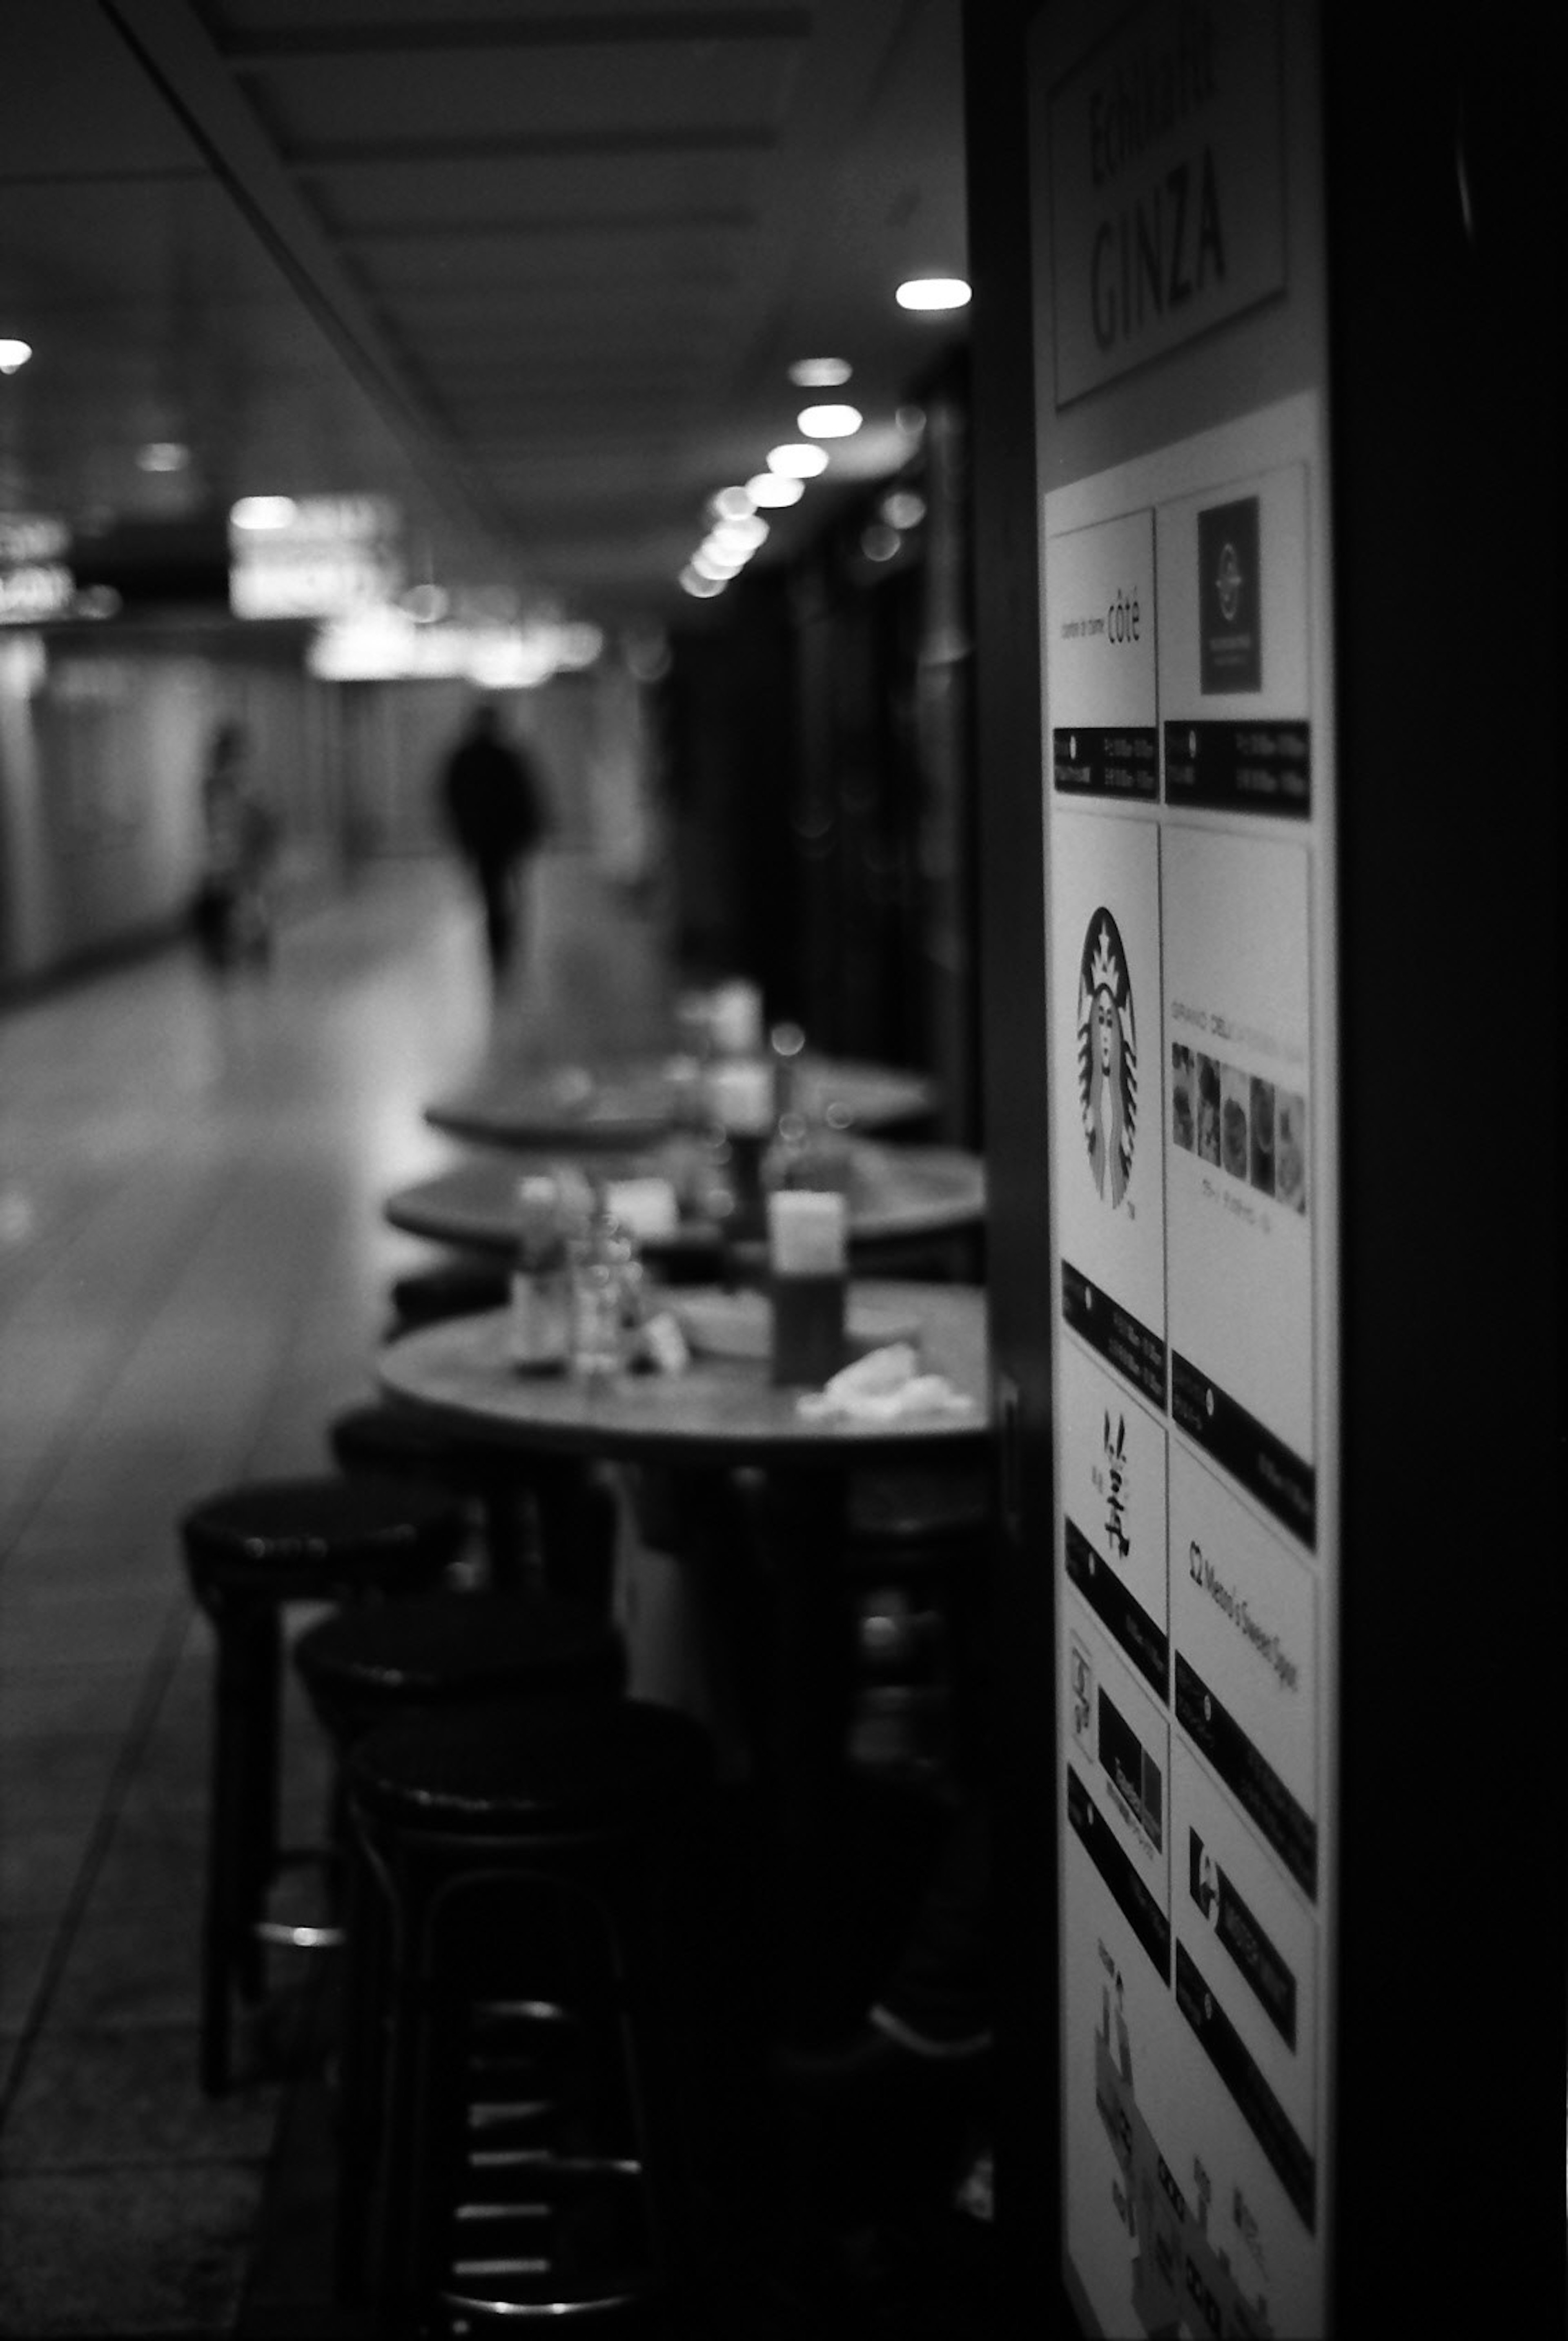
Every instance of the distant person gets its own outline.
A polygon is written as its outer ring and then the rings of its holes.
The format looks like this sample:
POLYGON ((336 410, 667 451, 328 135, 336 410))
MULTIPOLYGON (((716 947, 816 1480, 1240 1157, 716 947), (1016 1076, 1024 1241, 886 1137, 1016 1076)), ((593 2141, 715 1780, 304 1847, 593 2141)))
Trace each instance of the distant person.
POLYGON ((225 721, 214 732, 202 781, 203 865, 193 914, 196 941, 204 960, 215 973, 225 973, 240 964, 265 965, 270 958, 273 937, 272 882, 279 836, 278 816, 254 775, 246 728, 236 721, 225 721))
POLYGON ((484 700, 475 706, 465 732, 445 762, 441 777, 441 806, 446 828, 478 891, 484 915, 486 951, 494 987, 498 993, 515 959, 519 943, 521 880, 527 858, 542 842, 546 825, 543 791, 535 766, 524 750, 501 734, 497 709, 484 700))

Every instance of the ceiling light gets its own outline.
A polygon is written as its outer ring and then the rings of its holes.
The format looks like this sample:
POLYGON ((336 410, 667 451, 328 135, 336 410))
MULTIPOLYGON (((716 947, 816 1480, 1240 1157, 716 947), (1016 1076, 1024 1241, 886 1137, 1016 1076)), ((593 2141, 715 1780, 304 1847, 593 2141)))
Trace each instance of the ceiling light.
POLYGON ((726 583, 745 565, 747 555, 739 552, 730 552, 706 542, 691 557, 691 565, 700 576, 726 583))
POLYGON ((33 354, 31 345, 20 339, 0 338, 0 372, 7 375, 15 372, 28 361, 33 354))
POLYGON ((864 531, 860 539, 861 550, 869 560, 879 563, 891 559, 899 550, 902 539, 897 530, 882 523, 874 523, 864 531))
POLYGON ((829 356, 798 360, 788 367, 789 379, 800 387, 815 389, 839 387, 850 379, 853 370, 850 363, 841 358, 829 356))
POLYGON ((923 497, 909 489, 898 489, 889 493, 883 500, 879 508, 882 518, 895 529, 906 531, 917 526, 924 517, 926 507, 923 497))
POLYGON ((754 500, 747 487, 734 484, 720 490, 710 501, 709 510, 716 516, 726 520, 748 517, 754 509, 754 500))
POLYGON ((724 521, 717 525, 711 533, 709 542, 748 553, 759 548, 770 533, 768 523, 759 517, 754 515, 742 519, 724 521))
POLYGON ((447 614, 449 597, 445 590, 434 583, 419 583, 407 589, 400 597, 400 608, 418 624, 437 623, 447 614))
POLYGON ((796 417, 797 428, 808 438, 835 438, 851 436, 861 428, 863 418, 859 410, 849 404, 826 403, 809 406, 802 410, 796 417))
POLYGON ((689 563, 680 572, 678 582, 687 593, 696 598, 710 598, 723 592, 725 581, 705 577, 693 564, 689 563))
POLYGON ((971 299, 971 288, 964 279, 933 277, 908 280, 898 286, 894 296, 899 306, 913 311, 948 311, 965 306, 971 299))
POLYGON ((190 449, 183 443, 171 441, 154 441, 144 445, 137 451, 135 461, 139 469, 151 473, 172 473, 185 470, 190 462, 190 449))
POLYGON ((784 477, 774 473, 764 473, 754 476, 745 483, 754 506, 761 508, 784 508, 799 502, 804 492, 804 483, 798 477, 784 477))
POLYGON ((768 470, 785 477, 804 479, 818 476, 827 466, 829 457, 822 447, 806 443, 779 445, 769 452, 766 460, 768 470))
POLYGON ((275 495, 254 495, 241 498, 231 508, 229 518, 234 526, 243 530, 264 531, 286 529, 295 519, 295 504, 290 497, 275 495))

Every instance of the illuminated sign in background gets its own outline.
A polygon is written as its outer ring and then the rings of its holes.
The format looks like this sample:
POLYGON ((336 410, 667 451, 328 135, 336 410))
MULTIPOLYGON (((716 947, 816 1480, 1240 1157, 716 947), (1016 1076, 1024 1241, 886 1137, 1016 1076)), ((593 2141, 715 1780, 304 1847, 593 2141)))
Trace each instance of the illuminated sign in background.
POLYGON ((404 583, 400 513, 391 501, 373 495, 298 497, 246 497, 235 505, 230 517, 230 604, 235 616, 254 620, 344 618, 393 602, 404 583))
POLYGON ((75 580, 69 562, 69 533, 65 523, 55 516, 35 514, 0 514, 0 623, 35 623, 70 613, 75 596, 75 580))

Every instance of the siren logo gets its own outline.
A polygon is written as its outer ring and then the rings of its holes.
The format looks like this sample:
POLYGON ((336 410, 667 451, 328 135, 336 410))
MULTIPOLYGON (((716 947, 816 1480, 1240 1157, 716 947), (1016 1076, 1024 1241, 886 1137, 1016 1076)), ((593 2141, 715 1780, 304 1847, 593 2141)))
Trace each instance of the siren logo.
POLYGON ((1233 623, 1240 605, 1243 577, 1235 548, 1227 539, 1222 547, 1215 583, 1222 616, 1227 623, 1233 623))
POLYGON ((1116 1210, 1124 1204, 1131 1174, 1135 1137, 1137 1089, 1135 1024, 1130 973, 1118 930, 1109 911, 1102 906, 1091 917, 1081 959, 1077 1023, 1079 1091, 1091 1169, 1097 1192, 1116 1210))

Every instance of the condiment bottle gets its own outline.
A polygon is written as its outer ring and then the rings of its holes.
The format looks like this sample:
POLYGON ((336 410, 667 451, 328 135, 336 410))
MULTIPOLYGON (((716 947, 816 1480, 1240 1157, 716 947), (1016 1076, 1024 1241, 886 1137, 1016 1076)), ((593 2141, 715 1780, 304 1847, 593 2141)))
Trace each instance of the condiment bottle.
POLYGON ((611 1211, 602 1188, 597 1190, 584 1227, 570 1240, 570 1369, 575 1379, 592 1380, 619 1373, 627 1363, 640 1276, 631 1235, 611 1211))
POLYGON ((510 1355, 514 1364, 525 1370, 561 1367, 565 1361, 568 1345, 567 1259, 557 1181, 546 1173, 532 1173, 519 1180, 516 1191, 517 1245, 511 1286, 510 1355))

